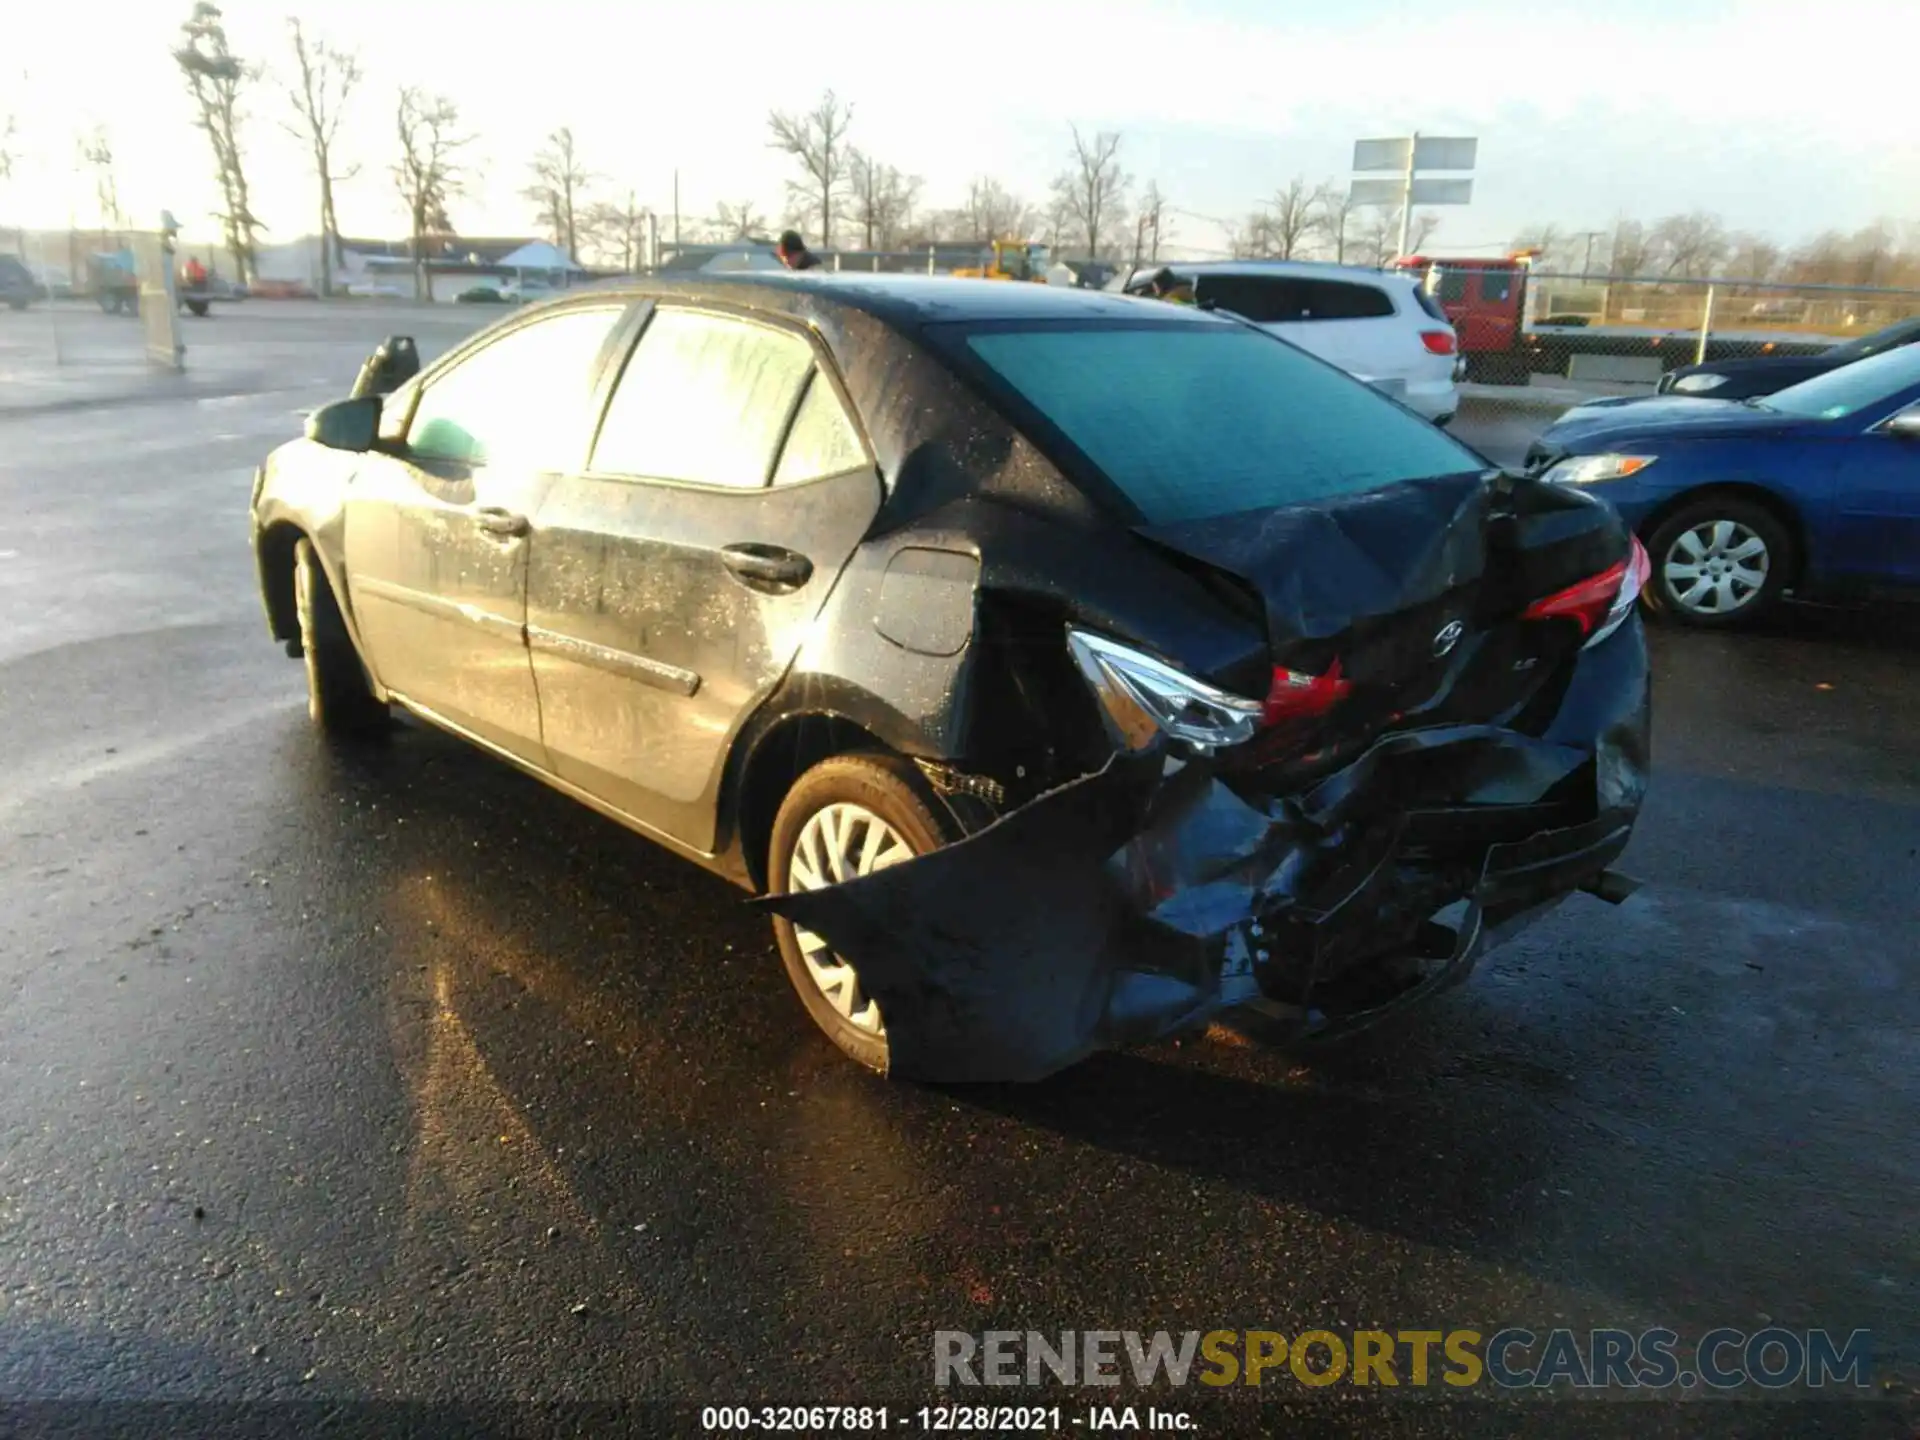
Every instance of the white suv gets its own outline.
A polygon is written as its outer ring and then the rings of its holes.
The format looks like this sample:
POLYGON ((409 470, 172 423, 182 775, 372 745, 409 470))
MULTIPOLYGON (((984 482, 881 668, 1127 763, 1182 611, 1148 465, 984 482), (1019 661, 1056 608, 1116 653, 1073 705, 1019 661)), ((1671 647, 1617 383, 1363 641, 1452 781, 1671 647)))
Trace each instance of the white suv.
POLYGON ((1195 303, 1236 314, 1378 388, 1431 421, 1443 425, 1452 419, 1458 404, 1455 376, 1458 358, 1455 332, 1436 302, 1407 277, 1370 269, 1323 263, 1253 260, 1222 262, 1146 264, 1117 275, 1108 288, 1143 293, 1150 278, 1164 269, 1195 286, 1195 303))

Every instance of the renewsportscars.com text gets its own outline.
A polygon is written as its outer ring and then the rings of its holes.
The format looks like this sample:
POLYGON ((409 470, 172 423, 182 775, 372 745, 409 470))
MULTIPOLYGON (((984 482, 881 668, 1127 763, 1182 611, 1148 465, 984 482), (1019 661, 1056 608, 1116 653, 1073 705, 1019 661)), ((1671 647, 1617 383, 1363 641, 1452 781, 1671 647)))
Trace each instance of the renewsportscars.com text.
POLYGON ((1308 1330, 1291 1335, 1269 1330, 1155 1331, 937 1331, 932 1345, 936 1386, 1117 1386, 1128 1381, 1139 1388, 1292 1384, 1316 1388, 1329 1386, 1536 1389, 1711 1389, 1870 1386, 1869 1331, 1713 1328, 1687 1343, 1671 1328, 1534 1331, 1510 1326, 1489 1332, 1474 1329, 1308 1330))

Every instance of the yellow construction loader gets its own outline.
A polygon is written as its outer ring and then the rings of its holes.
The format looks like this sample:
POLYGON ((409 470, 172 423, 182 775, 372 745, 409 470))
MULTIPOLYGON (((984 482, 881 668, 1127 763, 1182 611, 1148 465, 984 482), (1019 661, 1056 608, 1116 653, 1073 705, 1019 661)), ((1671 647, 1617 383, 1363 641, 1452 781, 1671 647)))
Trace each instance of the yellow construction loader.
POLYGON ((992 241, 993 258, 990 265, 958 268, 951 272, 954 276, 1045 283, 1049 254, 1047 245, 1007 239, 992 241))

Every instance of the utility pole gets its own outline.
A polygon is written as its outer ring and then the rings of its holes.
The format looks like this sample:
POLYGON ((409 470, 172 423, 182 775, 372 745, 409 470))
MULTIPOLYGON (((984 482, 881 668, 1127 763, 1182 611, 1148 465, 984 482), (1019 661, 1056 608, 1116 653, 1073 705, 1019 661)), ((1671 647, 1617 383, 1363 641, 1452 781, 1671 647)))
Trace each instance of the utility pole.
POLYGON ((1406 256, 1409 250, 1416 167, 1416 156, 1419 144, 1419 131, 1414 131, 1407 143, 1406 158, 1401 203, 1400 226, 1396 256, 1406 256))
POLYGON ((1589 231, 1584 233, 1586 243, 1582 269, 1582 279, 1591 275, 1591 261, 1595 239, 1607 232, 1601 231, 1589 231))

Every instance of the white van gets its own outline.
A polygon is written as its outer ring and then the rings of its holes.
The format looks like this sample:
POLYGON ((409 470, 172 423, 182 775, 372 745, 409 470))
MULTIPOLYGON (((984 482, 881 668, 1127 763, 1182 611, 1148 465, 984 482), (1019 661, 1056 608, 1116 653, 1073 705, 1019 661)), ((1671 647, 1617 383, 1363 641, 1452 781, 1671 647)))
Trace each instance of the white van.
POLYGON ((1455 332, 1437 303, 1407 277, 1362 267, 1310 262, 1248 260, 1244 261, 1144 264, 1117 275, 1107 288, 1142 294, 1152 276, 1169 269, 1176 279, 1193 283, 1196 304, 1234 313, 1367 382, 1437 424, 1446 425, 1457 411, 1456 369, 1459 354, 1455 332))

